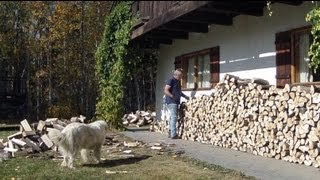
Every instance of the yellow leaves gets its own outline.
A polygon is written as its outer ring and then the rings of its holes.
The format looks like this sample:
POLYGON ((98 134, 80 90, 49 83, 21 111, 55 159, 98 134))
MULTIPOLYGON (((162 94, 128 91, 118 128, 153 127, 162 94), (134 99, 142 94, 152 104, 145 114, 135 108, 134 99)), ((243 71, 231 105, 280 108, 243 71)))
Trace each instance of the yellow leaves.
POLYGON ((44 11, 48 8, 49 8, 45 2, 41 1, 28 1, 24 2, 26 7, 32 14, 36 19, 38 19, 46 16, 45 12, 47 11, 44 11))
POLYGON ((52 16, 53 17, 49 19, 51 26, 50 32, 51 32, 52 39, 56 40, 61 39, 65 39, 67 36, 75 31, 80 29, 80 23, 81 13, 80 9, 81 7, 74 2, 70 2, 58 1, 56 5, 56 8, 52 16))
POLYGON ((36 73, 36 77, 41 78, 43 78, 47 76, 48 74, 48 72, 46 70, 42 69, 38 70, 36 73))
MULTIPOLYGON (((1 28, 5 28, 0 33, 0 54, 3 58, 6 64, 10 64, 10 67, 4 67, 1 69, 8 69, 12 67, 12 73, 17 70, 27 67, 28 77, 30 77, 30 97, 32 104, 36 101, 36 97, 42 98, 44 106, 49 102, 47 89, 50 89, 50 103, 56 104, 56 109, 48 109, 54 114, 58 114, 73 111, 78 111, 79 104, 76 103, 80 93, 89 95, 80 98, 87 98, 90 106, 95 104, 96 100, 94 95, 96 90, 94 75, 94 63, 95 65, 94 53, 103 30, 105 15, 109 12, 104 9, 105 3, 110 3, 112 2, 103 2, 41 1, 27 1, 17 2, 7 1, 0 3, 0 16, 2 24, 1 28), (76 89, 76 87, 80 85, 91 88, 76 89), (22 12, 18 17, 12 12, 22 12), (65 104, 55 103, 69 101, 70 103, 65 104), (47 85, 52 82, 51 86, 47 85)), ((49 110, 45 107, 40 109, 40 117, 49 111, 49 110)))

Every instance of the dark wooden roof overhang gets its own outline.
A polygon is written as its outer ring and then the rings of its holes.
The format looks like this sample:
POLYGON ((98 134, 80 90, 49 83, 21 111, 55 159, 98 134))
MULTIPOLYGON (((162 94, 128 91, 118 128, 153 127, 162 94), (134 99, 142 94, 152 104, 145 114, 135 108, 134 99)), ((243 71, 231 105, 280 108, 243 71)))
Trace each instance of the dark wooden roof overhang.
MULTIPOLYGON (((172 7, 167 11, 160 15, 151 19, 147 19, 150 17, 142 17, 141 21, 133 29, 131 37, 131 42, 138 42, 158 48, 160 44, 172 44, 174 39, 188 39, 189 32, 203 33, 207 33, 209 29, 209 25, 222 25, 229 26, 233 24, 233 18, 239 15, 247 15, 259 17, 263 15, 263 9, 267 5, 266 1, 186 1, 179 6, 172 7)), ((281 3, 291 5, 300 5, 304 1, 272 1, 272 3, 281 3)))

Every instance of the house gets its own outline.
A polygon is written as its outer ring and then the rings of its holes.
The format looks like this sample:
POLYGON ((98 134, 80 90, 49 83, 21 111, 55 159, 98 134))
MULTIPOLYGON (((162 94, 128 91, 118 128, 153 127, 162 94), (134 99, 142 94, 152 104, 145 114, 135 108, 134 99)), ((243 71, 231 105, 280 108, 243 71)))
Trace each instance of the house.
POLYGON ((166 79, 170 77, 175 68, 180 67, 184 69, 184 76, 182 82, 183 91, 188 95, 197 96, 203 94, 211 94, 214 85, 228 73, 245 78, 260 78, 268 80, 270 84, 280 87, 288 83, 312 83, 319 80, 319 76, 312 73, 307 67, 309 45, 312 39, 310 32, 311 26, 305 19, 307 13, 316 5, 309 1, 272 1, 271 8, 272 15, 270 17, 266 1, 135 1, 132 6, 133 13, 139 12, 141 21, 134 27, 131 38, 133 42, 151 44, 159 48, 159 59, 157 67, 156 96, 156 105, 157 113, 159 117, 162 104, 163 88, 166 79))

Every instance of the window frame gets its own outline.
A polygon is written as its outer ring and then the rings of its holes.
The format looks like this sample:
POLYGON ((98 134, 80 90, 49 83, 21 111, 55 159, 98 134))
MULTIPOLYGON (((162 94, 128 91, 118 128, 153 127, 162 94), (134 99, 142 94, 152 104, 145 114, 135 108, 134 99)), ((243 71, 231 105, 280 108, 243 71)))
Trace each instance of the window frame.
POLYGON ((296 77, 299 76, 299 65, 300 67, 298 56, 299 56, 299 52, 295 51, 298 49, 294 48, 297 46, 298 42, 296 42, 296 36, 299 35, 306 33, 310 33, 311 35, 311 26, 307 25, 309 26, 305 26, 298 28, 290 30, 291 42, 291 79, 291 83, 294 84, 301 84, 316 83, 320 83, 319 81, 315 82, 298 82, 299 78, 296 77))
MULTIPOLYGON (((208 48, 184 54, 177 57, 176 58, 175 64, 183 69, 183 76, 181 82, 181 86, 182 90, 186 91, 203 90, 210 90, 214 87, 213 85, 217 83, 213 81, 213 67, 215 63, 214 61, 213 63, 214 56, 218 56, 218 64, 220 60, 220 57, 219 46, 215 46, 215 47, 208 48), (198 87, 199 79, 199 62, 198 58, 201 56, 206 56, 204 55, 209 55, 210 61, 209 60, 210 72, 210 87, 198 87), (193 80, 194 85, 194 88, 186 88, 187 78, 188 63, 191 58, 195 58, 194 67, 194 77, 193 75, 194 81, 193 80)), ((218 72, 220 75, 220 70, 218 67, 218 72)))
POLYGON ((310 82, 295 82, 297 81, 296 77, 298 72, 296 68, 299 68, 295 62, 296 58, 295 59, 294 41, 293 37, 294 33, 292 32, 306 31, 304 30, 311 29, 312 25, 308 25, 296 28, 285 31, 275 33, 275 37, 276 63, 276 86, 279 87, 284 87, 286 83, 294 86, 298 85, 309 86, 313 85, 319 88, 320 88, 320 81, 310 82))

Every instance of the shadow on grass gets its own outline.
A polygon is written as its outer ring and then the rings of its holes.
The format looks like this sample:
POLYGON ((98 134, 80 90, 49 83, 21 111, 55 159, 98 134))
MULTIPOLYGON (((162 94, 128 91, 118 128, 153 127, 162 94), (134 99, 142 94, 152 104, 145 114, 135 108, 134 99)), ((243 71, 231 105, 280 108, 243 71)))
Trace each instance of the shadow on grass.
POLYGON ((98 164, 85 164, 82 166, 89 167, 112 167, 127 164, 132 164, 149 158, 153 156, 147 155, 142 155, 140 156, 132 157, 119 159, 105 160, 102 162, 98 164))

